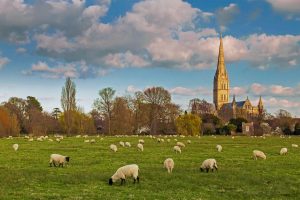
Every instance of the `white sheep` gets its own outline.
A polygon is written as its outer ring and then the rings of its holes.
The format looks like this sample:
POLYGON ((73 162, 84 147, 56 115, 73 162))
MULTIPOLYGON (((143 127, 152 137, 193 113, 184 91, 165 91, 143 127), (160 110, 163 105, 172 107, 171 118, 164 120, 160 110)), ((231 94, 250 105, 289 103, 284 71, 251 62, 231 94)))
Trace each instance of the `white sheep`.
POLYGON ((172 158, 167 158, 164 162, 164 166, 168 171, 168 173, 172 173, 172 171, 174 167, 174 162, 172 158))
POLYGON ((167 139, 168 144, 171 140, 169 139, 167 139))
POLYGON ((216 145, 216 148, 218 152, 221 152, 222 150, 222 146, 220 145, 216 145))
POLYGON ((52 167, 52 163, 56 168, 57 163, 59 165, 57 166, 62 166, 62 167, 67 163, 70 161, 70 157, 61 155, 59 154, 51 154, 50 157, 50 162, 49 160, 50 167, 52 167))
POLYGON ((298 145, 296 144, 292 144, 292 147, 298 148, 298 145))
POLYGON ((17 144, 13 144, 13 146, 12 146, 15 151, 17 151, 19 147, 19 145, 17 144))
POLYGON ((131 147, 131 146, 130 142, 125 142, 125 146, 130 147, 131 147))
POLYGON ((37 141, 43 141, 43 137, 39 137, 38 136, 37 141))
POLYGON ((125 147, 125 145, 123 141, 121 141, 119 142, 120 146, 125 147))
POLYGON ((174 146, 173 149, 176 153, 180 153, 181 155, 181 148, 178 146, 174 146))
POLYGON ((93 144, 97 141, 95 139, 91 139, 90 142, 92 144, 93 144))
POLYGON ((280 155, 286 155, 288 151, 288 149, 286 148, 281 148, 280 153, 280 155))
POLYGON ((138 144, 137 145, 138 150, 143 151, 143 144, 140 143, 138 144))
POLYGON ((183 148, 185 147, 185 144, 181 142, 177 142, 176 145, 183 148))
POLYGON ((162 142, 163 144, 164 140, 163 137, 162 139, 161 137, 160 142, 162 142))
POLYGON ((139 182, 139 178, 138 173, 139 173, 139 169, 138 165, 134 164, 130 164, 132 165, 126 165, 122 167, 119 168, 115 173, 109 180, 109 185, 111 185, 115 182, 119 180, 121 180, 121 186, 124 182, 125 184, 125 179, 128 177, 133 177, 135 183, 136 181, 139 182))
POLYGON ((53 142, 53 139, 49 138, 48 140, 49 142, 53 142))
POLYGON ((84 140, 84 143, 90 143, 90 140, 84 140))
POLYGON ((33 140, 35 139, 31 138, 27 140, 30 142, 35 141, 33 140))
POLYGON ((59 143, 62 141, 58 138, 56 138, 56 141, 59 143))
POLYGON ((200 168, 201 171, 203 172, 205 169, 207 173, 208 171, 209 173, 209 169, 211 169, 212 173, 214 169, 217 170, 218 170, 217 163, 215 159, 211 158, 209 159, 204 160, 200 168))
POLYGON ((157 142, 160 143, 161 141, 161 139, 159 138, 157 138, 157 142))
POLYGON ((80 138, 82 136, 80 135, 76 135, 76 138, 80 138))
POLYGON ((138 143, 144 144, 144 140, 143 139, 139 139, 138 143))
POLYGON ((259 158, 266 160, 264 159, 266 159, 266 155, 261 151, 257 150, 254 150, 253 153, 253 157, 256 161, 258 157, 259 158))
POLYGON ((187 143, 190 144, 191 144, 191 140, 187 140, 187 143))
POLYGON ((113 144, 112 145, 111 143, 110 148, 113 152, 117 152, 117 146, 113 144))
POLYGON ((177 142, 177 139, 174 139, 175 142, 177 142))

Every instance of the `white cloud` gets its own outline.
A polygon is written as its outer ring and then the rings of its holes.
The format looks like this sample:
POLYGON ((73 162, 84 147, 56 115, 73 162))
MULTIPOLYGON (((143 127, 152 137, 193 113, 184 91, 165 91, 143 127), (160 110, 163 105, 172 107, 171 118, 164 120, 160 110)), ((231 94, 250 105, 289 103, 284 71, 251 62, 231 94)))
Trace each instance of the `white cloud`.
POLYGON ((283 96, 296 96, 300 94, 300 85, 298 85, 294 87, 290 87, 279 85, 264 85, 257 83, 255 83, 251 85, 249 93, 250 92, 254 94, 254 95, 271 96, 283 96))
POLYGON ((179 86, 174 88, 169 89, 169 92, 173 95, 191 96, 204 95, 211 95, 212 93, 212 91, 206 88, 201 87, 193 89, 192 88, 188 88, 179 86))
POLYGON ((240 96, 247 94, 247 89, 242 87, 235 87, 231 88, 231 91, 230 91, 233 95, 240 96))
POLYGON ((225 31, 226 30, 226 26, 232 22, 236 16, 240 12, 239 9, 238 5, 233 3, 230 3, 229 5, 223 8, 217 10, 216 12, 216 16, 219 24, 221 28, 221 31, 225 31))
POLYGON ((129 85, 126 90, 126 92, 130 93, 134 93, 139 91, 143 91, 140 89, 139 89, 132 85, 129 85))
POLYGON ((6 57, 1 57, 1 54, 0 57, 0 69, 2 69, 6 64, 10 62, 10 60, 6 57))
POLYGON ((275 10, 282 12, 297 13, 299 14, 300 12, 300 5, 299 0, 265 0, 270 3, 275 10))
POLYGON ((106 65, 114 67, 122 68, 127 67, 144 67, 149 65, 150 64, 141 57, 136 55, 134 55, 129 51, 128 51, 124 53, 110 54, 103 58, 106 65))
POLYGON ((21 47, 20 47, 16 49, 16 52, 22 54, 27 52, 27 50, 25 48, 21 47))

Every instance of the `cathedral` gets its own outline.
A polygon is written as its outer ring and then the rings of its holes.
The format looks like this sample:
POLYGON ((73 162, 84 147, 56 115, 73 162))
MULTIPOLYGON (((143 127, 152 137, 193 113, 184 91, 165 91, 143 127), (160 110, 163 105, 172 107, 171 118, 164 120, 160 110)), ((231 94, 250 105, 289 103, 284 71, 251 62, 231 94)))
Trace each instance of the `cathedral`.
POLYGON ((214 78, 213 101, 218 115, 222 118, 226 120, 233 118, 242 117, 248 119, 252 118, 257 117, 263 112, 263 104, 260 96, 259 102, 257 106, 253 106, 248 98, 244 101, 236 101, 235 96, 233 96, 232 102, 229 102, 230 92, 230 85, 229 78, 226 67, 225 63, 222 36, 220 36, 220 42, 219 49, 218 62, 216 72, 214 78))

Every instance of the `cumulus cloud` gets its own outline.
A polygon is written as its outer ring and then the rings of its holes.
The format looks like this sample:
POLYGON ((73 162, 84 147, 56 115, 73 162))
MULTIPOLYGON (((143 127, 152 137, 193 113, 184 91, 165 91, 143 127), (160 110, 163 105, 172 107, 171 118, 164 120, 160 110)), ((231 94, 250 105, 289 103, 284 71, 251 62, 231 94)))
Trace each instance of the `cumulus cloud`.
POLYGON ((140 89, 139 89, 132 85, 129 85, 126 90, 126 92, 130 93, 134 93, 139 91, 143 91, 140 89))
POLYGON ((226 30, 226 26, 232 22, 236 16, 240 12, 239 8, 237 4, 232 3, 227 6, 223 8, 221 8, 216 11, 216 14, 217 20, 221 28, 221 31, 225 31, 226 30))
POLYGON ((208 89, 203 87, 195 88, 195 89, 183 87, 179 86, 180 87, 177 87, 169 89, 169 92, 174 95, 190 96, 203 95, 211 95, 212 93, 212 91, 208 89))
POLYGON ((149 65, 150 63, 149 64, 146 60, 139 56, 135 55, 134 55, 129 51, 128 51, 124 53, 110 54, 109 54, 103 58, 106 65, 114 67, 122 68, 127 67, 144 67, 149 65))
POLYGON ((16 52, 22 54, 27 52, 27 50, 25 48, 21 47, 20 47, 16 49, 16 52))
POLYGON ((264 85, 257 83, 253 83, 250 87, 249 93, 250 92, 254 94, 254 95, 273 96, 283 96, 281 97, 288 96, 296 96, 300 94, 300 85, 294 86, 296 87, 291 87, 279 85, 271 84, 273 85, 264 85))
POLYGON ((240 96, 247 94, 247 88, 239 87, 235 87, 231 88, 231 91, 230 91, 233 95, 240 96))
POLYGON ((298 0, 266 0, 267 2, 271 4, 274 9, 281 12, 295 13, 300 14, 300 5, 298 0))

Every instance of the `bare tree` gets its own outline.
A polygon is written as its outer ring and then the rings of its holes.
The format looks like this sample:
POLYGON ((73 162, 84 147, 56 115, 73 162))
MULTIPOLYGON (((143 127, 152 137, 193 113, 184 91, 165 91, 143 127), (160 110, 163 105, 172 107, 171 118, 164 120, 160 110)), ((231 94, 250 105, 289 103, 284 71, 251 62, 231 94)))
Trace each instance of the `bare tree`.
POLYGON ((61 105, 65 114, 65 120, 67 132, 67 135, 70 135, 70 133, 72 125, 72 111, 76 110, 76 87, 74 82, 68 77, 66 80, 65 85, 62 89, 61 100, 61 105))
POLYGON ((159 116, 160 111, 164 111, 162 110, 166 107, 165 106, 171 103, 171 96, 169 92, 163 88, 161 87, 151 87, 153 88, 149 88, 144 91, 144 101, 150 105, 150 124, 151 134, 153 134, 157 132, 157 123, 159 116))
POLYGON ((109 88, 105 88, 99 91, 99 94, 100 98, 97 98, 94 103, 94 106, 97 110, 106 115, 108 124, 108 134, 111 134, 111 119, 113 103, 113 99, 115 94, 115 90, 111 89, 113 88, 107 87, 109 88))
POLYGON ((190 100, 189 105, 189 110, 190 110, 192 114, 196 114, 202 116, 204 114, 213 114, 215 111, 215 107, 214 105, 209 103, 205 100, 201 100, 197 98, 190 100))

